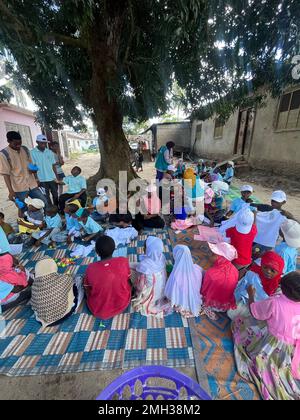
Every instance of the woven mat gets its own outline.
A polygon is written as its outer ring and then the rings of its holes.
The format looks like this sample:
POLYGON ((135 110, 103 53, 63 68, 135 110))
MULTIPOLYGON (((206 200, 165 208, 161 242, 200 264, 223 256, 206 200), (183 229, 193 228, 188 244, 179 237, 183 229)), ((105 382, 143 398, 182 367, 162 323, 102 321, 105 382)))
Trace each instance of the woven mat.
MULTIPOLYGON (((59 326, 44 328, 37 322, 29 305, 21 305, 4 313, 4 327, 0 341, 0 374, 12 376, 51 374, 67 372, 76 372, 120 368, 128 369, 142 365, 163 365, 173 367, 194 367, 194 359, 189 327, 186 319, 175 313, 167 316, 163 319, 151 317, 146 317, 132 311, 130 306, 126 311, 110 320, 102 321, 92 316, 84 303, 78 313, 73 315, 59 326)), ((55 250, 47 250, 45 246, 37 250, 31 250, 26 254, 22 256, 22 261, 29 270, 33 268, 37 260, 46 255, 56 258, 68 256, 74 245, 68 249, 62 248, 55 250)), ((130 261, 138 261, 138 254, 144 253, 144 243, 150 231, 141 236, 129 246, 127 252, 130 261)), ((171 262, 171 242, 167 231, 161 230, 150 233, 162 238, 164 243, 166 259, 171 262)), ((88 264, 97 260, 94 254, 86 258, 77 260, 76 265, 71 267, 74 273, 84 273, 88 264)), ((61 273, 70 267, 60 267, 61 273)))

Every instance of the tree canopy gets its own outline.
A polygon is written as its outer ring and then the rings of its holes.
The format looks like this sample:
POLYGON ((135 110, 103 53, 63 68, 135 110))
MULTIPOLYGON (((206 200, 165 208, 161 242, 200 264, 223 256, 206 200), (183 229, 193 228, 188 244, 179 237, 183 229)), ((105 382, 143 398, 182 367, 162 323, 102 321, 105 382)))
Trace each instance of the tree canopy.
MULTIPOLYGON (((129 164, 129 150, 122 128, 123 117, 127 116, 131 121, 140 121, 166 113, 171 99, 170 94, 175 80, 181 90, 180 99, 192 116, 202 118, 210 116, 215 112, 227 116, 249 96, 264 87, 277 94, 285 85, 293 82, 291 75, 291 58, 300 51, 300 10, 298 0, 67 0, 0 0, 0 46, 11 54, 6 69, 19 85, 29 92, 39 109, 38 120, 50 128, 58 128, 65 124, 81 129, 85 115, 91 116, 99 132, 102 159, 100 175, 116 177, 116 171, 123 169, 132 174, 129 164)), ((9 95, 7 90, 2 94, 9 95)))

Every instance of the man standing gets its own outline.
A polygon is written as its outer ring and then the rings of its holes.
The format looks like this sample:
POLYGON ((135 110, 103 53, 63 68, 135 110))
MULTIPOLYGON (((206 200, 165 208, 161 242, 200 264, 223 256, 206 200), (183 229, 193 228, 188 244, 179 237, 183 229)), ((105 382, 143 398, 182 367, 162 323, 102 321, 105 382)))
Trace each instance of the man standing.
POLYGON ((31 159, 29 150, 24 146, 22 146, 22 142, 21 135, 17 132, 13 131, 9 131, 6 136, 7 136, 8 147, 7 147, 0 152, 0 173, 4 178, 9 194, 8 199, 12 201, 18 200, 23 202, 27 196, 40 199, 46 204, 46 198, 42 193, 38 186, 34 169, 31 159))
POLYGON ((57 174, 56 164, 56 160, 55 156, 53 152, 47 148, 48 141, 45 135, 39 134, 36 139, 37 145, 31 152, 32 162, 37 165, 38 169, 37 175, 40 182, 41 187, 45 188, 47 199, 49 204, 51 204, 50 191, 52 196, 52 203, 57 206, 58 204, 58 184, 59 178, 57 174))

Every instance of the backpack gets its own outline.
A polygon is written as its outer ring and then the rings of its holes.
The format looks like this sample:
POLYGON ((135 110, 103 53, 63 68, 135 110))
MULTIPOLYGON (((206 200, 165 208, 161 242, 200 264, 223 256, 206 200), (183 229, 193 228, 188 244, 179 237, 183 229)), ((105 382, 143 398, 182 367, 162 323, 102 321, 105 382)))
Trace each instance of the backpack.
MULTIPOLYGON (((4 155, 10 166, 10 168, 12 168, 12 164, 11 159, 7 150, 6 149, 2 149, 0 152, 1 153, 4 155)), ((27 147, 23 145, 20 147, 25 151, 29 161, 31 161, 31 158, 30 153, 27 147)))

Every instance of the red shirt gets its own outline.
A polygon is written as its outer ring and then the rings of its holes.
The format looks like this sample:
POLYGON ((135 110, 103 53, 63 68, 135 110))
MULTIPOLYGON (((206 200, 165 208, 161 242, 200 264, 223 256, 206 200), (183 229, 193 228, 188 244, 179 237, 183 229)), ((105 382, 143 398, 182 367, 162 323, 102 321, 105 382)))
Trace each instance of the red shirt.
POLYGON ((129 281, 130 271, 128 259, 123 257, 119 257, 90 264, 87 269, 84 284, 87 289, 87 305, 94 316, 103 319, 108 319, 120 313, 129 305, 131 298, 131 289, 129 281))
POLYGON ((226 237, 231 238, 231 243, 236 249, 238 254, 238 258, 233 261, 235 263, 242 266, 249 265, 252 261, 252 248, 254 240, 257 234, 257 229, 256 225, 253 225, 250 232, 247 234, 243 234, 238 232, 235 227, 231 228, 226 231, 226 237))

